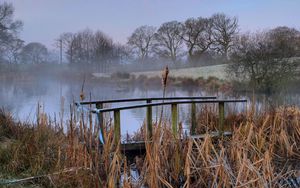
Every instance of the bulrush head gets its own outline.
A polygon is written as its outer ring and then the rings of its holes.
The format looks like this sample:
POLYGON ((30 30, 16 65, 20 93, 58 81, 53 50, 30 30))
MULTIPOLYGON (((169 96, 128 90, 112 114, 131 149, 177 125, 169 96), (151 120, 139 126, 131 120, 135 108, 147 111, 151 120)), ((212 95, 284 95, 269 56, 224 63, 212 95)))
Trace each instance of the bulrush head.
POLYGON ((169 72, 168 66, 166 66, 164 70, 162 72, 162 85, 165 89, 167 85, 167 81, 169 72))

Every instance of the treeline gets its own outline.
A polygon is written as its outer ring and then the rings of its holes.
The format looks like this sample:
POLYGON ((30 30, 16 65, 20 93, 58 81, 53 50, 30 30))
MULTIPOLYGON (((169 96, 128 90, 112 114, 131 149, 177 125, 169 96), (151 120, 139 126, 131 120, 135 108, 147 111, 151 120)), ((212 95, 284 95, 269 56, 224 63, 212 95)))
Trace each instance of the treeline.
POLYGON ((18 37, 23 25, 21 21, 13 19, 14 9, 12 4, 2 3, 0 6, 0 63, 13 64, 37 64, 66 62, 73 66, 78 65, 81 67, 92 67, 93 71, 103 72, 107 72, 111 66, 118 67, 127 67, 134 68, 138 65, 145 69, 150 66, 170 63, 169 64, 174 66, 185 65, 203 65, 203 63, 229 63, 229 74, 243 80, 247 81, 255 88, 273 88, 273 85, 279 85, 297 77, 299 64, 298 58, 300 55, 300 31, 296 29, 283 26, 255 33, 239 33, 238 18, 219 13, 215 14, 207 18, 202 17, 196 18, 190 18, 182 22, 176 21, 165 22, 158 27, 144 25, 135 29, 128 39, 126 44, 119 44, 113 41, 113 39, 101 31, 94 31, 87 29, 73 33, 69 32, 61 34, 55 41, 57 48, 62 53, 51 53, 47 47, 41 43, 35 42, 27 44, 18 37), (96 65, 97 70, 93 69, 96 65))
POLYGON ((234 44, 234 39, 238 33, 238 21, 236 17, 230 17, 224 14, 219 13, 213 15, 209 18, 205 18, 201 17, 197 18, 190 18, 183 22, 173 21, 163 23, 160 27, 156 28, 151 26, 142 26, 136 29, 128 39, 128 44, 134 51, 141 62, 145 62, 148 59, 158 58, 173 62, 174 63, 182 62, 182 57, 187 57, 188 62, 198 62, 202 60, 208 60, 215 58, 227 60, 230 51, 234 44))
POLYGON ((93 32, 89 29, 75 33, 65 33, 60 36, 58 41, 63 41, 65 52, 69 63, 103 63, 104 65, 110 62, 119 62, 131 63, 135 62, 143 64, 148 63, 163 62, 170 62, 174 64, 187 61, 194 63, 203 60, 210 60, 215 59, 222 60, 228 60, 230 51, 234 45, 234 40, 238 33, 238 21, 236 17, 230 17, 224 14, 215 14, 209 18, 192 18, 188 19, 184 22, 173 21, 164 23, 158 28, 151 26, 143 25, 133 31, 133 33, 129 36, 126 45, 114 44, 111 38, 99 31, 93 32))

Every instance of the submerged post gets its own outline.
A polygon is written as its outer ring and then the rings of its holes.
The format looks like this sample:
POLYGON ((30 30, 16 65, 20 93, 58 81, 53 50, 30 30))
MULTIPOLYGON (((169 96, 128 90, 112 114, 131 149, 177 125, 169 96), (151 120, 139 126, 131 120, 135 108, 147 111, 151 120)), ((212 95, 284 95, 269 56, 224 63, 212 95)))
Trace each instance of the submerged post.
POLYGON ((115 146, 119 146, 118 145, 120 141, 121 132, 120 125, 120 110, 114 110, 114 142, 115 146))
MULTIPOLYGON (((146 128, 147 132, 147 137, 149 140, 152 139, 152 108, 153 107, 149 106, 147 108, 146 122, 147 130, 146 128)), ((146 103, 147 102, 149 104, 153 101, 149 100, 151 99, 147 99, 146 103)))
POLYGON ((178 114, 178 110, 177 105, 178 104, 174 103, 172 105, 171 103, 172 118, 172 130, 175 137, 177 133, 178 114))
MULTIPOLYGON (((99 126, 102 136, 103 141, 105 144, 104 133, 104 122, 103 113, 97 113, 98 118, 99 122, 99 126)), ((96 108, 98 109, 102 109, 103 107, 103 103, 96 103, 96 108)))
POLYGON ((224 129, 224 121, 225 117, 224 106, 224 102, 219 102, 218 107, 219 105, 219 130, 218 130, 220 135, 223 135, 224 129))
POLYGON ((190 129, 191 135, 192 135, 196 134, 195 133, 197 123, 196 120, 196 103, 192 103, 191 106, 191 131, 190 129))

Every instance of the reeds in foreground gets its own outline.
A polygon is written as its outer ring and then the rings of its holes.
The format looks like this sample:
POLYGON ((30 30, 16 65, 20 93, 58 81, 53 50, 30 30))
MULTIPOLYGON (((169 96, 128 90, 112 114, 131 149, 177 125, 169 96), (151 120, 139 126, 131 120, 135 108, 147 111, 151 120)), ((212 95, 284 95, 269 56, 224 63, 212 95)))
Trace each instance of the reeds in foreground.
MULTIPOLYGON (((126 158, 119 149, 115 150, 112 143, 113 137, 113 130, 110 121, 106 121, 108 129, 103 130, 106 142, 103 146, 99 146, 97 131, 91 130, 90 126, 82 125, 86 130, 80 132, 79 121, 83 124, 90 123, 96 123, 87 120, 90 116, 77 116, 73 112, 67 126, 69 127, 67 131, 62 131, 59 124, 45 118, 40 118, 39 126, 15 122, 11 115, 2 110, 0 114, 0 177, 6 181, 0 180, 0 185, 17 183, 13 180, 31 177, 30 181, 21 181, 22 186, 31 183, 43 186, 58 187, 114 187, 118 186, 129 187, 187 187, 191 188, 196 187, 290 187, 299 185, 300 155, 300 109, 295 107, 282 107, 275 110, 265 111, 256 116, 244 114, 232 115, 225 120, 226 124, 232 126, 232 137, 217 138, 206 135, 203 139, 181 138, 173 134, 169 122, 162 122, 164 126, 154 126, 152 142, 146 142, 146 154, 137 158, 135 165, 139 172, 139 180, 134 180, 130 174, 131 169, 126 158), (81 118, 87 118, 84 122, 81 118), (122 182, 120 176, 124 177, 122 182)), ((208 130, 215 130, 217 118, 208 108, 201 111, 198 115, 199 125, 198 133, 204 133, 208 130), (205 124, 208 128, 204 129, 205 124)))

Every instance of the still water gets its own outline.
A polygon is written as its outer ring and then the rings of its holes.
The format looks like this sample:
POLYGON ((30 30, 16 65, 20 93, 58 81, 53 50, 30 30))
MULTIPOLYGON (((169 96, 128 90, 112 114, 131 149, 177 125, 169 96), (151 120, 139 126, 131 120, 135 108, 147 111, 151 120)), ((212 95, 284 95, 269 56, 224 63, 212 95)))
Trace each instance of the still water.
MULTIPOLYGON (((60 119, 63 117, 63 121, 67 121, 70 114, 70 105, 75 101, 79 101, 79 97, 82 85, 82 83, 71 81, 47 80, 40 79, 35 81, 13 82, 2 82, 0 89, 0 107, 12 113, 17 120, 30 122, 34 122, 36 118, 38 104, 40 104, 40 110, 52 118, 60 119)), ((162 89, 157 88, 153 89, 145 87, 141 88, 119 84, 109 85, 100 82, 98 83, 86 81, 84 85, 84 89, 86 100, 99 100, 125 98, 148 97, 162 97, 162 89)), ((121 110, 121 129, 122 135, 135 132, 142 126, 146 113, 145 109, 121 110)), ((206 92, 200 88, 183 88, 178 87, 174 88, 167 88, 166 96, 170 97, 177 96, 217 96, 221 98, 245 98, 251 101, 251 97, 247 97, 247 94, 237 96, 227 95, 225 96, 217 92, 210 93, 206 92)), ((289 96, 285 95, 283 101, 281 96, 272 103, 299 105, 300 103, 299 95, 294 95, 289 96)), ((185 125, 189 123, 189 111, 190 109, 188 105, 179 105, 179 112, 180 115, 179 120, 185 125)), ((256 99, 256 107, 261 108, 263 103, 266 99, 257 95, 256 99)), ((155 121, 160 113, 161 109, 157 107, 153 107, 153 120, 155 121)), ((240 111, 246 108, 244 104, 236 104, 230 108, 240 111)), ((166 119, 170 118, 170 109, 164 107, 164 116, 166 119)), ((135 102, 131 103, 112 104, 110 107, 134 104, 138 104, 142 102, 135 102)), ((112 114, 108 114, 107 116, 112 116, 112 114)))

